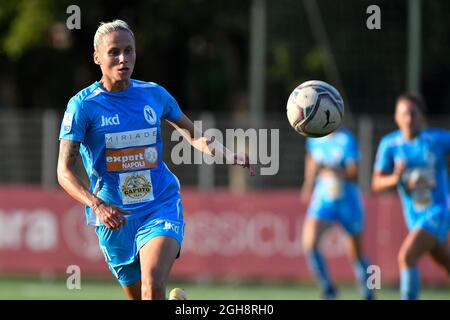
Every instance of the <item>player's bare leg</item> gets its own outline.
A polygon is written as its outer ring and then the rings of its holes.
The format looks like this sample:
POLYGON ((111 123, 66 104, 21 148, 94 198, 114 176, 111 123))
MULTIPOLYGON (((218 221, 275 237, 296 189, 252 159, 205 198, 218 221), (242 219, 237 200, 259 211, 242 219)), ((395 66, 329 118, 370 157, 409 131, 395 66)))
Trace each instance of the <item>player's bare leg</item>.
POLYGON ((322 220, 307 217, 304 223, 303 228, 303 234, 302 239, 303 249, 305 252, 318 249, 320 242, 321 238, 325 231, 331 227, 331 224, 322 220))
POLYGON ((438 244, 430 250, 430 254, 434 261, 438 263, 447 273, 448 276, 450 276, 450 249, 449 245, 445 242, 438 244))
POLYGON ((356 235, 348 235, 347 239, 348 247, 348 253, 349 257, 353 263, 354 272, 357 279, 359 283, 362 297, 367 300, 371 300, 375 299, 374 292, 367 287, 367 280, 368 276, 367 272, 367 268, 369 264, 363 252, 362 247, 362 237, 361 233, 356 235))
POLYGON ((416 266, 418 261, 421 256, 431 250, 435 246, 437 242, 437 238, 433 235, 427 231, 422 229, 415 229, 409 233, 403 242, 400 249, 398 256, 398 262, 400 268, 405 268, 412 267, 416 266))
POLYGON ((398 260, 400 271, 400 288, 401 298, 405 300, 413 300, 418 299, 420 288, 420 277, 417 265, 419 258, 424 254, 430 251, 437 243, 437 239, 434 235, 423 229, 415 229, 408 234, 401 246, 398 256, 398 260))
POLYGON ((318 219, 307 217, 303 226, 303 235, 302 240, 305 257, 306 257, 310 268, 320 285, 324 299, 334 299, 336 295, 336 291, 327 271, 326 263, 320 252, 319 246, 321 238, 324 233, 331 225, 330 223, 318 219))
POLYGON ((361 236, 360 234, 358 235, 350 235, 347 237, 348 245, 348 254, 351 260, 354 261, 363 257, 361 241, 361 236))
POLYGON ((141 275, 141 291, 142 299, 163 300, 166 298, 166 282, 173 264, 179 251, 179 244, 174 238, 162 236, 154 237, 142 247, 140 251, 141 275))
POLYGON ((129 300, 141 300, 141 281, 138 281, 138 282, 132 285, 126 286, 122 286, 123 289, 129 300))

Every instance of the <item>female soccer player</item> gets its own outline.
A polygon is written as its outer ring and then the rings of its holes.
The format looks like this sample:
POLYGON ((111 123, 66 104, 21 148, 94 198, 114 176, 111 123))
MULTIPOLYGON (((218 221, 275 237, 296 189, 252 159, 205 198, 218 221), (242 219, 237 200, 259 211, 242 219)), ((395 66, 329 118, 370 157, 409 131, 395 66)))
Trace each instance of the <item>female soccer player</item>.
POLYGON ((59 183, 69 195, 86 206, 87 223, 95 226, 102 252, 111 271, 119 281, 129 299, 166 299, 166 284, 172 265, 180 253, 185 228, 179 181, 162 160, 161 120, 166 120, 182 133, 194 147, 209 155, 224 157, 228 163, 238 164, 249 169, 250 175, 255 174, 247 155, 235 154, 216 141, 208 138, 197 132, 189 118, 183 114, 174 98, 162 87, 154 83, 131 79, 136 59, 134 35, 127 24, 119 19, 108 23, 101 23, 94 37, 94 62, 99 65, 102 73, 101 80, 82 90, 69 100, 60 131, 60 147, 57 172, 59 183), (74 167, 78 152, 80 153, 91 184, 88 190, 74 173, 74 167))
POLYGON ((319 244, 322 236, 326 230, 332 223, 337 222, 342 225, 348 235, 349 247, 349 254, 353 262, 354 272, 358 282, 363 299, 374 299, 373 291, 368 288, 367 283, 368 274, 367 272, 368 262, 363 253, 362 246, 362 235, 364 224, 364 213, 360 191, 357 185, 357 180, 359 153, 356 139, 348 130, 340 129, 329 135, 321 138, 308 138, 306 142, 305 177, 301 194, 303 202, 309 202, 312 189, 312 197, 303 229, 303 246, 308 263, 320 286, 324 299, 336 299, 336 289, 328 273, 325 261, 319 249, 319 244))
POLYGON ((395 121, 400 129, 383 137, 378 148, 373 175, 372 185, 373 191, 381 191, 396 186, 402 201, 403 210, 409 233, 403 242, 398 255, 398 260, 400 271, 400 291, 402 299, 417 299, 420 291, 420 278, 417 264, 420 257, 427 253, 450 274, 450 253, 446 240, 450 219, 448 197, 449 191, 446 164, 446 157, 450 152, 450 131, 438 129, 425 129, 423 115, 424 103, 421 98, 410 94, 403 94, 397 100, 395 114, 395 121))

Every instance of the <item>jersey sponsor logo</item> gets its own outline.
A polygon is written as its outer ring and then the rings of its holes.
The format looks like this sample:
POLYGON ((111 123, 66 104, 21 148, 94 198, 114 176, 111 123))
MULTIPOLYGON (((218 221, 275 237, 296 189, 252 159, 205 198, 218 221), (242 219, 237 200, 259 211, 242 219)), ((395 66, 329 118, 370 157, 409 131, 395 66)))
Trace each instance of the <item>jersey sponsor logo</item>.
POLYGON ((153 144, 155 144, 157 139, 157 128, 150 128, 146 129, 130 131, 105 134, 105 140, 106 148, 121 149, 119 148, 136 147, 143 146, 153 144))
POLYGON ((155 125, 157 121, 157 117, 155 112, 151 106, 147 105, 145 105, 144 108, 144 116, 147 122, 151 125, 155 125))
POLYGON ((154 200, 153 192, 153 188, 151 180, 150 172, 149 170, 140 171, 120 174, 119 174, 121 190, 122 201, 124 205, 131 204, 146 202, 154 200))
POLYGON ((65 133, 69 133, 70 132, 72 127, 73 119, 74 114, 72 113, 66 112, 64 113, 63 124, 63 130, 65 133))
POLYGON ((101 127, 108 126, 116 125, 120 125, 120 121, 119 116, 117 113, 116 115, 109 117, 103 116, 102 114, 101 119, 101 127))
POLYGON ((106 150, 106 159, 107 171, 119 171, 128 170, 147 169, 156 167, 158 158, 158 152, 156 147, 148 147, 146 148, 142 147, 140 148, 135 148, 116 150, 106 150))

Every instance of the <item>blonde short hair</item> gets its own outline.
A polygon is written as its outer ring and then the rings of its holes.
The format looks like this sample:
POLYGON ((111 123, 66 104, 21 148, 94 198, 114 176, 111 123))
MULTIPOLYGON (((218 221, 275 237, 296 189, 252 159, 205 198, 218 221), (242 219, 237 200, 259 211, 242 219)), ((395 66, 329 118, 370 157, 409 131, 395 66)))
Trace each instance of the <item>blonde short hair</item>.
POLYGON ((94 50, 97 51, 100 43, 104 35, 120 30, 129 32, 133 39, 134 41, 134 35, 130 28, 126 22, 122 20, 117 19, 111 22, 101 22, 95 34, 94 39, 94 50))

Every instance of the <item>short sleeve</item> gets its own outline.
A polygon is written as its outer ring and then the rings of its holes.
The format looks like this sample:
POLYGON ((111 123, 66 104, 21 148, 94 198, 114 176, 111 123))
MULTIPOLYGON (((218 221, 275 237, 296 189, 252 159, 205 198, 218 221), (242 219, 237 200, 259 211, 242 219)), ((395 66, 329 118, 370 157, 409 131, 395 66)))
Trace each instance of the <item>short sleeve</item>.
POLYGON ((177 102, 173 97, 173 96, 168 93, 167 90, 163 89, 163 95, 162 100, 164 104, 164 109, 162 113, 162 118, 164 118, 170 121, 174 121, 178 120, 181 116, 182 112, 177 102))
POLYGON ((82 102, 73 97, 69 102, 62 121, 60 131, 59 139, 71 140, 74 141, 83 142, 85 137, 86 130, 88 125, 88 118, 85 112, 82 107, 82 102))
POLYGON ((386 173, 391 173, 394 169, 394 158, 392 152, 392 148, 390 147, 389 140, 383 138, 379 145, 376 156, 374 170, 386 173))

